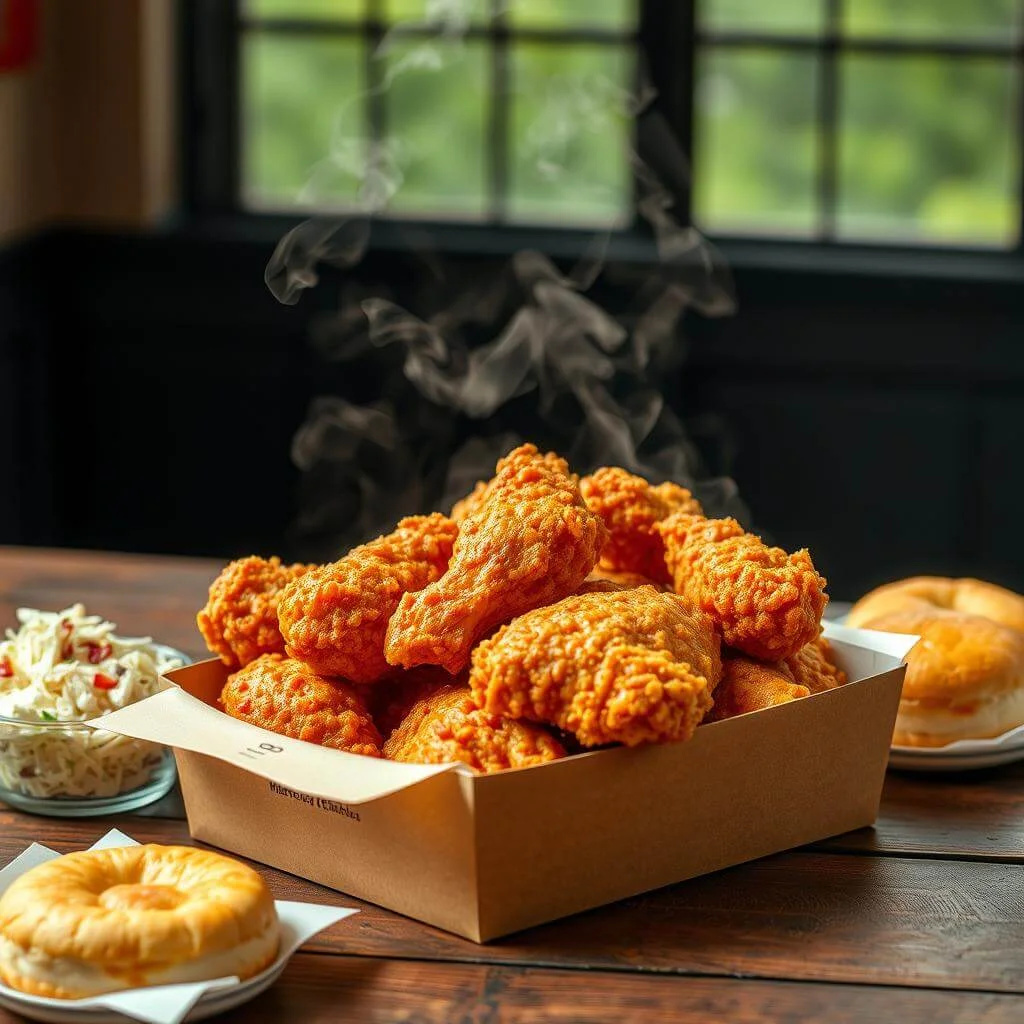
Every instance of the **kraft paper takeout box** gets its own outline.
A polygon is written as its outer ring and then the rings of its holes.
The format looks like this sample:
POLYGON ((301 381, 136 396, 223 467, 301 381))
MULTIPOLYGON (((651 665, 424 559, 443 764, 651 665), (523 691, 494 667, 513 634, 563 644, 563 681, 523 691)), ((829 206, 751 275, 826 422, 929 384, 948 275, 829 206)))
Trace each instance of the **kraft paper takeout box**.
POLYGON ((93 723, 101 728, 174 746, 191 836, 481 942, 543 922, 873 823, 877 812, 905 668, 901 660, 917 638, 830 626, 825 629, 851 682, 838 689, 745 716, 702 726, 690 742, 596 751, 530 768, 478 777, 462 766, 423 766, 399 764, 328 750, 231 719, 214 706, 228 671, 217 661, 203 662, 169 674, 176 686, 93 723))

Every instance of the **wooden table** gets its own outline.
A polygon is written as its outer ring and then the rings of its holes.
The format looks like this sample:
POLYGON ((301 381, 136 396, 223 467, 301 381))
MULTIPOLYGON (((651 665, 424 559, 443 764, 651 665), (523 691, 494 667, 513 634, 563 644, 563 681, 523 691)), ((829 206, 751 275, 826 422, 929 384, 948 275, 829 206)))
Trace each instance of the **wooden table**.
MULTIPOLYGON (((262 869, 277 897, 359 905, 364 912, 319 937, 296 955, 280 981, 262 998, 222 1019, 226 1021, 672 1021, 878 1021, 923 1022, 1024 1020, 1024 766, 945 777, 920 777, 890 773, 877 826, 669 888, 481 946, 271 869, 262 869)), ((0 614, 9 623, 18 605, 54 608, 77 600, 115 620, 124 633, 149 633, 196 656, 202 653, 192 620, 217 565, 207 561, 0 549, 0 614)), ((37 838, 62 851, 82 848, 115 824, 142 841, 190 843, 186 825, 179 817, 128 816, 80 821, 31 817, 0 808, 0 864, 37 838)), ((0 1011, 2 1024, 16 1019, 0 1011)))

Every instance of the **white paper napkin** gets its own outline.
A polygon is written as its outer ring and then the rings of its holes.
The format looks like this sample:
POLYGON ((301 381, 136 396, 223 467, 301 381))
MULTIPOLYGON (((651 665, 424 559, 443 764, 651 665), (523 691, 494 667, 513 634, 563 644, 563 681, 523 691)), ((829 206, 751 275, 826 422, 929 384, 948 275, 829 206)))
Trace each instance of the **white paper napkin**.
MULTIPOLYGON (((276 961, 258 976, 242 983, 234 976, 202 982, 137 988, 78 1000, 53 999, 31 996, 12 989, 0 982, 0 993, 5 999, 22 1004, 26 1013, 31 1014, 32 1006, 47 1010, 64 1011, 105 1009, 150 1024, 180 1024, 199 1000, 207 993, 230 989, 242 984, 255 987, 266 974, 280 969, 296 950, 314 935, 335 923, 357 913, 358 909, 287 901, 275 901, 281 928, 281 944, 276 961)), ((56 852, 35 842, 0 871, 0 895, 20 876, 31 868, 61 856, 56 852)), ((89 848, 94 850, 139 845, 136 841, 114 828, 89 848)))

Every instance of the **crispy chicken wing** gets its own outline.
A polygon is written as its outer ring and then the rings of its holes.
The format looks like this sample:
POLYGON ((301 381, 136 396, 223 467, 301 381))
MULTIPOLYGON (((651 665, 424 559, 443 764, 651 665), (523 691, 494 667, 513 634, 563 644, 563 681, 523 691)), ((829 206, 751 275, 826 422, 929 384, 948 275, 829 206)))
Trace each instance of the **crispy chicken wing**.
POLYGON ((783 662, 796 684, 804 686, 813 694, 836 688, 843 685, 847 682, 846 674, 835 664, 833 651, 829 642, 824 636, 819 636, 813 640, 783 662))
POLYGON ((384 656, 384 643, 389 619, 406 593, 420 590, 441 577, 447 568, 458 529, 446 516, 436 514, 404 518, 393 532, 354 549, 341 560, 311 571, 290 584, 281 595, 277 614, 288 653, 322 675, 340 676, 357 683, 375 682, 392 671, 384 656))
POLYGON ((706 722, 718 721, 796 700, 810 695, 810 689, 794 682, 791 674, 783 664, 760 662, 733 651, 733 657, 723 657, 722 679, 713 694, 714 706, 705 718, 706 722))
POLYGON ((524 445, 502 459, 479 507, 462 522, 447 572, 436 582, 402 598, 388 626, 386 648, 388 662, 406 667, 436 663, 454 674, 467 665, 473 645, 500 624, 525 611, 555 601, 578 588, 595 564, 606 533, 599 519, 587 509, 565 461, 553 454, 540 455, 534 445, 524 445))
POLYGON ((735 519, 708 519, 680 512, 655 525, 665 542, 666 558, 677 592, 686 596, 711 617, 720 629, 725 643, 763 661, 777 661, 792 655, 819 635, 821 615, 827 602, 826 581, 817 572, 806 549, 790 554, 779 548, 766 546, 759 538, 744 531, 735 519))
POLYGON ((654 486, 643 478, 618 467, 604 467, 580 480, 580 490, 589 508, 601 518, 608 531, 608 538, 601 552, 600 566, 609 570, 638 574, 666 584, 671 578, 665 562, 664 543, 654 525, 677 512, 702 515, 701 506, 688 490, 670 481, 654 486))
POLYGON ((460 761, 481 772, 491 772, 513 767, 523 767, 553 760, 565 756, 565 750, 555 738, 537 726, 492 715, 476 707, 469 689, 463 686, 446 686, 415 703, 384 746, 384 756, 393 760, 417 763, 442 763, 460 761))
POLYGON ((795 654, 779 662, 761 662, 734 651, 723 652, 723 671, 721 681, 713 693, 714 707, 704 720, 711 722, 781 704, 846 684, 846 675, 834 662, 830 644, 826 638, 819 636, 803 647, 795 654))
POLYGON ((283 565, 278 557, 268 559, 252 556, 231 562, 210 585, 208 603, 197 615, 197 624, 209 650, 231 668, 244 666, 263 654, 284 652, 284 642, 279 629, 277 611, 280 594, 288 584, 315 567, 308 565, 283 565))
POLYGON ((264 655, 229 677, 221 693, 221 702, 227 714, 277 733, 335 749, 371 756, 380 756, 381 738, 365 705, 352 687, 338 680, 328 680, 316 674, 299 662, 276 655, 264 655))
POLYGON ((626 590, 575 595, 521 615, 478 646, 473 655, 469 681, 478 704, 491 713, 553 724, 572 734, 586 747, 615 742, 630 744, 688 739, 711 704, 710 692, 721 678, 719 639, 709 618, 678 596, 645 586, 626 590))

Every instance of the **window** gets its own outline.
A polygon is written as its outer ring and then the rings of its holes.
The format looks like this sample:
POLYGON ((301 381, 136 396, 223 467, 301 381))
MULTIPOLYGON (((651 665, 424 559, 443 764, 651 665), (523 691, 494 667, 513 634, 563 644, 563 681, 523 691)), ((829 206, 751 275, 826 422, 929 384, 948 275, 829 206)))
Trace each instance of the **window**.
POLYGON ((251 209, 363 207, 402 217, 524 223, 624 226, 631 218, 629 97, 634 93, 637 16, 633 0, 401 0, 247 0, 239 23, 241 201, 251 209))
POLYGON ((1021 0, 561 0, 241 0, 194 5, 193 17, 230 59, 207 42, 207 58, 199 61, 200 102, 222 112, 207 122, 200 192, 207 205, 257 212, 366 209, 394 218, 492 225, 631 229, 634 224, 633 114, 643 66, 651 67, 666 112, 691 155, 692 174, 679 201, 711 235, 803 241, 1020 249, 1024 32, 1021 0))
POLYGON ((1021 212, 1021 10, 1019 0, 830 0, 706 0, 698 5, 694 190, 694 214, 713 231, 817 238, 1012 247, 1019 243, 1021 212))

